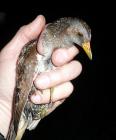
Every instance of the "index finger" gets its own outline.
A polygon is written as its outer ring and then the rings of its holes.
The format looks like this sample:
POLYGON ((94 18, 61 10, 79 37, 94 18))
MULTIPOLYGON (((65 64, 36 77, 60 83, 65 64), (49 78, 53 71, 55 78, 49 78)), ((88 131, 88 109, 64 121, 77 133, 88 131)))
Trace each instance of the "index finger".
POLYGON ((55 66, 61 66, 71 61, 79 52, 79 50, 74 46, 73 46, 69 48, 61 48, 54 51, 52 57, 52 61, 55 66))

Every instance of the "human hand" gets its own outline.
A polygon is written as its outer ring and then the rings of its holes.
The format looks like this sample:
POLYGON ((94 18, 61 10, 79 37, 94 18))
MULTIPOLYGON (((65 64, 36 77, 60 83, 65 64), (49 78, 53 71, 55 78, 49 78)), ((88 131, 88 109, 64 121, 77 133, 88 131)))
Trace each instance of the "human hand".
MULTIPOLYGON (((12 112, 12 108, 13 94, 15 85, 16 65, 17 60, 23 46, 28 42, 38 37, 45 25, 45 20, 43 16, 38 16, 33 22, 20 28, 20 29, 11 41, 1 50, 0 55, 0 132, 6 137, 8 130, 11 118, 12 112)), ((55 102, 54 108, 51 111, 55 109, 58 106, 71 94, 73 90, 73 86, 70 81, 71 80, 77 77, 80 73, 82 68, 80 63, 77 61, 71 61, 76 54, 78 54, 78 50, 76 47, 72 46, 71 48, 67 49, 59 49, 54 52, 52 56, 52 60, 54 65, 55 65, 55 69, 49 72, 38 75, 34 82, 37 89, 38 89, 36 93, 32 95, 31 99, 33 103, 38 104, 48 103, 49 101, 49 97, 50 97, 48 92, 44 92, 42 95, 40 89, 46 89, 51 87, 55 87, 55 89, 53 95, 53 102, 55 102)), ((42 53, 42 49, 38 45, 38 50, 41 54, 42 53)))

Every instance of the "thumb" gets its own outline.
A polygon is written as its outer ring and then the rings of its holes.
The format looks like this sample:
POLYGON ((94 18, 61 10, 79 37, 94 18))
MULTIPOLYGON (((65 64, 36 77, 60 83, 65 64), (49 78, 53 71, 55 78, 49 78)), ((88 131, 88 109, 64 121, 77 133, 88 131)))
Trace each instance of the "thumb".
POLYGON ((5 46, 1 52, 1 55, 5 58, 3 59, 8 59, 8 61, 11 57, 12 60, 16 60, 19 55, 22 48, 26 43, 32 40, 37 38, 41 32, 45 25, 45 20, 44 16, 40 15, 41 16, 37 16, 36 19, 27 25, 22 26, 10 42, 5 46))

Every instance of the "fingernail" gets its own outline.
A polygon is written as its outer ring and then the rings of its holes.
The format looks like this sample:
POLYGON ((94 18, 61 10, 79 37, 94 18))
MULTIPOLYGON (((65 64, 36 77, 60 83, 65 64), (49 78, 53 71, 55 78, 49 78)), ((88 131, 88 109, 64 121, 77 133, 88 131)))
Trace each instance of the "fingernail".
POLYGON ((67 53, 67 51, 63 51, 65 52, 62 52, 63 59, 66 61, 69 57, 67 53))
POLYGON ((41 96, 39 95, 34 95, 31 97, 32 101, 33 102, 37 104, 39 104, 41 101, 41 96))
POLYGON ((44 20, 44 16, 43 15, 39 15, 33 20, 38 20, 36 21, 40 20, 39 21, 43 18, 44 20))
POLYGON ((44 75, 40 75, 38 79, 37 77, 36 83, 37 87, 41 89, 44 89, 48 87, 50 83, 50 81, 48 77, 49 76, 44 75))
POLYGON ((58 60, 58 62, 62 64, 63 62, 64 64, 65 60, 66 62, 69 57, 66 50, 64 49, 60 50, 57 50, 57 55, 55 57, 56 60, 58 60))
POLYGON ((69 57, 72 53, 74 57, 76 55, 79 53, 79 49, 78 49, 75 47, 71 47, 68 49, 69 57))

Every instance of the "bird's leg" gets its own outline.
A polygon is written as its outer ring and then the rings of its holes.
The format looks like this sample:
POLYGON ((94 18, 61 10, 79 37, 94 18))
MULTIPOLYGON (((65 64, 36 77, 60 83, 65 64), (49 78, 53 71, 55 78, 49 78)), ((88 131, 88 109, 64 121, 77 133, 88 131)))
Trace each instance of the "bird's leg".
POLYGON ((53 104, 53 97, 54 87, 53 87, 51 88, 50 89, 50 102, 48 107, 51 108, 52 108, 53 104))
POLYGON ((54 87, 51 87, 53 88, 47 89, 45 90, 48 91, 49 90, 50 94, 50 99, 48 104, 41 105, 41 108, 39 110, 38 115, 40 115, 40 118, 44 118, 47 114, 48 116, 48 110, 52 108, 54 103, 53 102, 53 97, 54 87))

